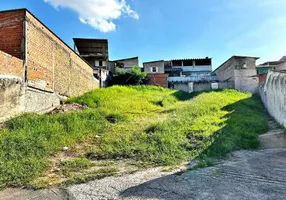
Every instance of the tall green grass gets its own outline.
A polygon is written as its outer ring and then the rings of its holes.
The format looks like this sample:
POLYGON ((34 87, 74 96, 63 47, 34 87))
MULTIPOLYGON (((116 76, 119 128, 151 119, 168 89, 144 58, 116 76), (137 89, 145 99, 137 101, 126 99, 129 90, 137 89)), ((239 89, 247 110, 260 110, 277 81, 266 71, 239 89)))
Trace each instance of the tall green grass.
POLYGON ((140 161, 144 161, 158 165, 165 165, 174 164, 201 156, 210 156, 221 157, 234 150, 241 149, 258 148, 257 135, 265 132, 268 127, 263 115, 264 109, 259 99, 248 93, 243 93, 233 90, 228 90, 191 95, 180 91, 166 89, 150 86, 115 86, 110 88, 94 90, 80 97, 68 99, 67 103, 75 102, 88 106, 84 111, 72 113, 47 115, 27 114, 5 123, 5 128, 0 131, 0 187, 26 185, 34 179, 40 176, 50 168, 48 157, 61 151, 63 146, 68 146, 70 150, 75 150, 77 145, 83 142, 88 142, 92 148, 85 150, 84 154, 88 159, 131 158, 140 161))

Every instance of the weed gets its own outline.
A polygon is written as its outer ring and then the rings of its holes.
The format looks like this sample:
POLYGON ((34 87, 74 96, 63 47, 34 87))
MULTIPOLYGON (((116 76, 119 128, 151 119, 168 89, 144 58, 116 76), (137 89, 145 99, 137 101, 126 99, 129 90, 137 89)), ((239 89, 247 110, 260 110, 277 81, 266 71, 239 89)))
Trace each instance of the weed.
MULTIPOLYGON (((153 86, 115 86, 108 88, 91 91, 80 97, 68 99, 67 103, 75 102, 84 105, 89 108, 77 113, 53 114, 45 115, 27 114, 4 123, 4 128, 0 130, 0 187, 15 186, 25 186, 30 182, 44 175, 51 167, 48 157, 58 155, 64 146, 69 147, 69 151, 76 151, 76 145, 89 141, 90 148, 80 153, 87 156, 88 160, 82 158, 61 164, 62 172, 69 177, 74 176, 70 181, 75 183, 90 179, 81 177, 76 172, 76 168, 83 173, 92 165, 88 159, 116 159, 126 158, 134 160, 143 166, 147 163, 153 165, 175 165, 194 158, 215 157, 222 157, 233 150, 244 149, 253 149, 258 147, 257 135, 266 132, 268 128, 264 115, 264 108, 258 97, 232 90, 214 91, 201 93, 189 94, 181 91, 171 90, 153 86)), ((102 175, 88 175, 91 179, 102 175)))
POLYGON ((195 170, 203 168, 208 167, 214 166, 214 162, 208 159, 204 160, 199 160, 196 164, 196 165, 188 169, 191 170, 195 170))
POLYGON ((105 177, 117 175, 116 174, 120 171, 116 168, 102 168, 100 169, 95 170, 84 172, 85 173, 75 174, 73 175, 68 179, 60 184, 62 186, 68 186, 74 184, 78 184, 83 183, 94 180, 99 179, 105 178, 105 177))

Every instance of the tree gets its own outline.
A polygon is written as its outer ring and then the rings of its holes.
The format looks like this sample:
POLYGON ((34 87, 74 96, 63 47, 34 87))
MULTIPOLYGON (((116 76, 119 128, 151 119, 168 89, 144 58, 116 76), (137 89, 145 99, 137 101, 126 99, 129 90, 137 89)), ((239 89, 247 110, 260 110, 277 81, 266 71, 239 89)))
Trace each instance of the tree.
POLYGON ((125 72, 121 71, 123 70, 119 68, 117 68, 117 72, 112 76, 112 85, 138 85, 142 84, 147 75, 147 73, 143 72, 141 72, 141 68, 137 66, 134 66, 132 69, 125 72))

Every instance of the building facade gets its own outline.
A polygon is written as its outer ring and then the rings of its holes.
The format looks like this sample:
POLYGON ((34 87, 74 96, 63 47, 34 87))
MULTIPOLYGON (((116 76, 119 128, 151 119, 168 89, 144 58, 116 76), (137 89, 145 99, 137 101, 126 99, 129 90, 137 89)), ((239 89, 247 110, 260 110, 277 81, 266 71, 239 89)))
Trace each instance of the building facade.
POLYGON ((165 74, 165 61, 163 60, 158 60, 160 61, 155 61, 147 62, 143 63, 144 72, 148 73, 147 74, 147 83, 151 85, 154 85, 164 87, 168 87, 168 76, 169 75, 165 74))
MULTIPOLYGON (((75 96, 80 95, 87 91, 98 87, 98 81, 93 76, 93 72, 91 67, 55 34, 29 11, 25 9, 21 9, 17 10, 0 11, 0 50, 24 61, 23 69, 17 70, 16 75, 20 75, 28 84, 38 87, 50 89, 64 96, 75 96)), ((0 74, 3 74, 5 69, 0 69, 0 74)))
POLYGON ((78 52, 78 53, 82 58, 88 62, 93 69, 107 69, 109 57, 108 48, 108 40, 106 39, 97 39, 77 38, 73 38, 74 42, 74 50, 78 52))
POLYGON ((165 62, 165 73, 168 74, 168 82, 190 82, 209 81, 216 80, 214 79, 216 78, 211 76, 212 68, 212 59, 207 57, 206 58, 194 59, 180 59, 168 61, 165 62))
POLYGON ((117 72, 116 71, 116 68, 118 68, 122 70, 124 72, 131 70, 135 66, 139 66, 139 57, 133 57, 131 58, 127 58, 118 60, 110 61, 109 62, 109 70, 113 73, 117 72))
POLYGON ((225 82, 229 84, 227 85, 233 85, 232 89, 233 88, 242 91, 247 91, 253 93, 257 92, 258 90, 258 85, 259 81, 257 75, 256 64, 256 60, 260 58, 257 57, 239 56, 233 56, 225 62, 212 72, 213 75, 216 75, 218 81, 221 82, 225 82))
POLYGON ((271 71, 286 71, 286 56, 283 56, 280 60, 276 61, 269 61, 264 63, 257 66, 257 73, 259 77, 259 80, 260 84, 263 84, 265 81, 267 77, 267 74, 271 71))

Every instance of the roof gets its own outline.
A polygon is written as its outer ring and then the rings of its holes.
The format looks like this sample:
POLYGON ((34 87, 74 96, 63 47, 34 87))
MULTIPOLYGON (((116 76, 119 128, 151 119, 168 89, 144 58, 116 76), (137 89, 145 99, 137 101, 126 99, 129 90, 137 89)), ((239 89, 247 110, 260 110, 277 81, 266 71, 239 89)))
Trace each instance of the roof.
POLYGON ((284 56, 278 61, 286 61, 286 56, 284 56))
POLYGON ((108 55, 108 40, 106 39, 100 39, 82 38, 73 38, 75 45, 80 55, 99 56, 104 56, 108 55))
POLYGON ((29 13, 32 16, 41 24, 49 31, 58 39, 67 47, 73 52, 82 60, 91 67, 90 64, 74 51, 74 49, 73 49, 56 34, 49 28, 38 18, 30 11, 26 8, 21 8, 17 9, 5 10, 0 11, 0 13, 11 12, 25 11, 29 13))
POLYGON ((134 57, 122 59, 110 61, 111 62, 115 62, 128 60, 139 59, 138 55, 137 57, 134 57))
POLYGON ((200 60, 211 60, 212 58, 207 57, 205 58, 191 58, 177 59, 173 59, 170 61, 187 61, 200 60))
POLYGON ((267 67, 276 66, 282 63, 286 62, 286 61, 270 61, 266 62, 256 67, 267 67))
POLYGON ((213 73, 219 69, 220 68, 226 63, 230 60, 234 58, 235 59, 239 58, 237 59, 242 58, 242 59, 245 58, 253 58, 257 60, 259 59, 259 57, 247 56, 237 56, 235 55, 231 57, 226 61, 218 67, 211 73, 213 73))
POLYGON ((157 60, 159 61, 155 61, 143 62, 143 64, 151 63, 164 62, 166 61, 163 60, 157 60))

